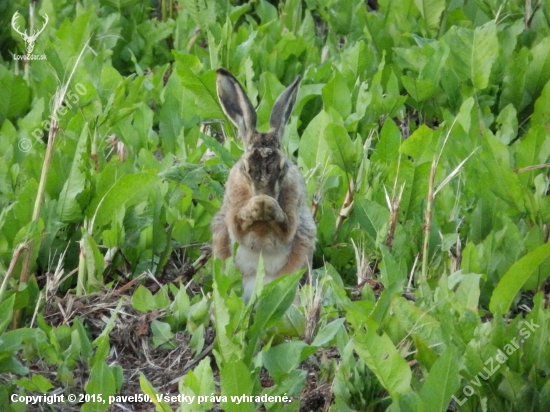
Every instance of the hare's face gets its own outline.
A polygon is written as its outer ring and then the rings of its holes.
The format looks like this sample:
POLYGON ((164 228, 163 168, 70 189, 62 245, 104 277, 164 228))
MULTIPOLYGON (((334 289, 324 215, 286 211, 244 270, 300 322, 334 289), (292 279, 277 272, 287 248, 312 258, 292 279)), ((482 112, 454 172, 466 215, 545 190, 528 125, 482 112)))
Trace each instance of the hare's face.
POLYGON ((282 181, 286 174, 288 167, 286 159, 279 149, 270 147, 257 147, 248 150, 242 158, 242 172, 246 177, 254 196, 265 195, 277 199, 282 181))
POLYGON ((225 69, 221 68, 217 70, 217 92, 221 106, 224 112, 237 128, 245 147, 245 153, 242 158, 240 170, 241 175, 245 177, 253 196, 265 195, 277 199, 279 195, 279 190, 288 168, 287 159, 280 150, 285 126, 288 121, 295 102, 301 77, 297 77, 294 81, 275 101, 269 120, 270 130, 266 133, 257 132, 256 125, 257 116, 253 106, 242 87, 234 76, 225 69))

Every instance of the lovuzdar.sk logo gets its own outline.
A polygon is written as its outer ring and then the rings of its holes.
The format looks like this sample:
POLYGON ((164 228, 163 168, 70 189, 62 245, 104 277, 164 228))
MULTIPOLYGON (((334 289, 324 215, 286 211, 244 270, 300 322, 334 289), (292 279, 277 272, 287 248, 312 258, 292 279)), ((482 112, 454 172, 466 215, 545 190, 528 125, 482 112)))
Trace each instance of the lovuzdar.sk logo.
POLYGON ((46 26, 49 20, 49 18, 47 14, 44 15, 44 23, 41 29, 30 30, 32 31, 28 35, 26 29, 23 33, 20 29, 17 23, 17 20, 19 16, 19 12, 15 12, 13 16, 11 21, 13 29, 19 34, 20 34, 25 43, 27 54, 21 55, 14 54, 14 60, 46 60, 46 54, 37 55, 32 53, 34 49, 35 43, 38 36, 42 33, 46 26))

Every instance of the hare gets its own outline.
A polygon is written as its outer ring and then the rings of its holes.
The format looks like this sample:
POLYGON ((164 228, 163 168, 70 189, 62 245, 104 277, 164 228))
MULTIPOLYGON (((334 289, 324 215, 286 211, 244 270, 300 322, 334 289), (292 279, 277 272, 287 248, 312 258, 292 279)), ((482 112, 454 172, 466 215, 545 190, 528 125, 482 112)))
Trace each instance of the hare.
POLYGON ((234 76, 221 67, 217 72, 217 94, 224 112, 237 128, 245 150, 241 158, 230 171, 221 208, 213 220, 211 226, 213 237, 213 255, 224 260, 232 254, 235 242, 239 245, 234 256, 235 265, 243 275, 244 290, 243 297, 247 302, 252 295, 260 254, 263 258, 265 271, 264 284, 269 282, 284 274, 292 273, 305 268, 310 269, 316 238, 316 224, 307 206, 305 182, 297 166, 287 158, 280 149, 285 127, 293 108, 301 79, 300 75, 277 99, 270 115, 270 130, 264 134, 256 130, 256 112, 242 87, 234 76))

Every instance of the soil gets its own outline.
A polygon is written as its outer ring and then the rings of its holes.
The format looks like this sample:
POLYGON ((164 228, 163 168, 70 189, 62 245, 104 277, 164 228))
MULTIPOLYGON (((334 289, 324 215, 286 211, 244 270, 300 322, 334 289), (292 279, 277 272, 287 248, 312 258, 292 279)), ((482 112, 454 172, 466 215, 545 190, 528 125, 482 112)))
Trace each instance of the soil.
MULTIPOLYGON (((114 314, 118 310, 110 334, 110 353, 105 362, 110 366, 118 365, 123 370, 123 383, 117 395, 143 394, 138 378, 143 375, 159 394, 179 394, 178 383, 186 373, 196 367, 200 361, 206 357, 210 357, 216 388, 219 392, 219 373, 212 351, 214 347, 215 333, 211 326, 205 329, 205 340, 203 352, 196 354, 189 347, 190 335, 182 331, 175 334, 175 348, 169 349, 153 346, 152 341, 151 322, 156 319, 160 319, 166 314, 159 310, 143 314, 134 309, 130 299, 140 282, 136 279, 109 291, 80 297, 69 293, 63 296, 51 296, 44 309, 44 318, 50 326, 71 325, 76 317, 84 324, 91 342, 103 333, 114 314)), ((327 411, 333 400, 332 383, 320 378, 318 365, 321 356, 335 359, 339 356, 336 349, 320 350, 302 363, 300 369, 307 371, 307 381, 301 395, 292 401, 300 403, 300 412, 319 411, 327 411)), ((73 381, 69 388, 61 386, 47 394, 84 394, 89 375, 89 368, 80 361, 72 371, 73 381)), ((41 374, 54 384, 59 381, 57 367, 49 366, 38 358, 30 367, 34 374, 41 374)), ((115 403, 109 407, 108 411, 155 411, 154 404, 144 403, 115 403)), ((260 376, 262 388, 269 388, 275 384, 267 370, 262 369, 260 376)), ((65 412, 79 411, 82 404, 71 406, 56 406, 55 410, 65 412)), ((143 283, 154 293, 159 288, 157 283, 147 281, 143 283)), ((48 410, 45 404, 27 407, 27 411, 40 410, 48 410)), ((189 289, 199 291, 198 285, 189 284, 189 289)), ((174 410, 180 406, 176 401, 169 406, 174 410)), ((219 406, 215 406, 212 411, 223 411, 219 406)))

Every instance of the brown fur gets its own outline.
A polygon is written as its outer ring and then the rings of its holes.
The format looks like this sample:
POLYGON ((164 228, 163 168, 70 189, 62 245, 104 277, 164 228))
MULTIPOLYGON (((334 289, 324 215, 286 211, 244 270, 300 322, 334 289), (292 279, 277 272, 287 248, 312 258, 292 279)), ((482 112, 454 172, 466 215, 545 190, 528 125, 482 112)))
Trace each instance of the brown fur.
POLYGON ((266 282, 279 276, 310 267, 315 246, 316 226, 307 205, 305 182, 297 166, 283 156, 280 150, 282 134, 296 96, 299 78, 280 96, 275 104, 270 122, 272 129, 267 133, 258 133, 255 127, 255 113, 242 88, 229 72, 219 69, 218 74, 218 95, 225 112, 239 130, 239 134, 245 145, 245 152, 242 159, 234 165, 229 174, 222 207, 212 221, 213 245, 214 256, 225 259, 231 255, 235 243, 239 244, 235 261, 236 266, 243 274, 245 282, 245 298, 249 299, 256 272, 258 255, 262 253, 266 270, 266 282))

